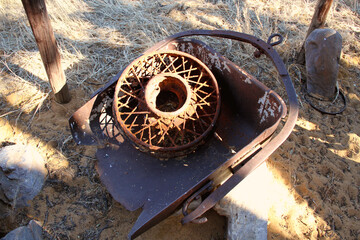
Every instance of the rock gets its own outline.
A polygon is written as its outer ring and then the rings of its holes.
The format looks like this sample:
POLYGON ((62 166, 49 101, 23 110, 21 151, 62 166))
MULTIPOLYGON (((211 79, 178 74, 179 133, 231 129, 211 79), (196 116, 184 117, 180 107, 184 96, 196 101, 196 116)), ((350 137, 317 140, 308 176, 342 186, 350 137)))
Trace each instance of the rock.
MULTIPOLYGON (((12 208, 18 208, 26 206, 28 201, 33 199, 40 191, 43 185, 47 172, 43 158, 41 156, 36 149, 30 146, 20 145, 10 145, 12 146, 7 146, 0 149, 0 205, 7 205, 12 208)), ((3 215, 7 213, 3 209, 0 213, 3 215)))
POLYGON ((9 233, 3 238, 0 240, 33 240, 32 234, 30 229, 28 227, 22 226, 24 227, 19 227, 9 233))
POLYGON ((41 227, 39 222, 32 220, 31 220, 27 226, 25 226, 19 227, 10 232, 4 237, 0 240, 42 240, 42 227, 41 227))
POLYGON ((339 63, 342 46, 342 38, 339 33, 332 29, 316 29, 307 37, 305 44, 305 53, 307 76, 307 92, 313 96, 325 100, 333 100, 336 94, 337 78, 339 67, 339 63))
POLYGON ((271 175, 265 163, 256 169, 223 198, 214 208, 218 213, 218 214, 226 216, 228 220, 227 239, 232 240, 245 240, 249 239, 256 240, 267 240, 267 231, 268 213, 271 206, 269 186, 268 186, 271 182, 271 175))
POLYGON ((35 240, 41 240, 42 238, 42 234, 43 230, 39 222, 34 220, 31 220, 28 225, 28 229, 29 227, 33 235, 34 239, 35 240))

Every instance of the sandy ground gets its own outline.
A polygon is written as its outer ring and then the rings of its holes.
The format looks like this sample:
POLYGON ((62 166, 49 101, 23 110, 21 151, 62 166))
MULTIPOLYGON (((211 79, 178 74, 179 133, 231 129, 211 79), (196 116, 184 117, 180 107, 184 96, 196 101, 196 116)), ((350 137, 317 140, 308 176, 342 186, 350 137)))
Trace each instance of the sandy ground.
POLYGON ((268 162, 271 170, 277 178, 287 186, 292 198, 282 198, 288 200, 282 200, 273 206, 270 213, 268 230, 270 239, 296 239, 300 238, 317 239, 359 239, 360 235, 359 225, 360 221, 360 211, 359 207, 360 195, 359 189, 360 179, 359 171, 360 155, 360 120, 359 115, 360 109, 358 75, 350 73, 344 69, 339 75, 342 87, 347 95, 348 107, 342 114, 334 116, 321 114, 313 109, 303 101, 295 129, 288 139, 271 157, 268 162))
MULTIPOLYGON (((54 239, 126 239, 128 233, 138 217, 140 210, 133 212, 128 211, 118 203, 114 201, 100 181, 96 171, 94 168, 96 147, 78 146, 71 139, 62 144, 55 140, 58 134, 62 134, 68 130, 68 119, 74 110, 84 103, 84 94, 80 89, 71 91, 73 98, 69 104, 61 105, 53 101, 49 102, 49 109, 41 112, 31 126, 32 134, 24 134, 22 129, 13 126, 0 118, 0 126, 3 138, 8 140, 2 141, 3 145, 8 145, 13 136, 18 136, 30 144, 38 147, 48 161, 46 166, 49 171, 49 175, 41 192, 30 204, 28 208, 13 211, 11 216, 2 221, 1 231, 5 232, 27 222, 31 219, 37 219, 43 224, 46 231, 46 238, 54 239), (52 129, 52 135, 47 129, 52 129), (42 141, 45 137, 49 141, 42 141)), ((163 222, 144 234, 137 239, 187 239, 192 236, 196 239, 224 239, 225 219, 211 211, 208 215, 209 219, 208 223, 201 225, 190 224, 183 227, 180 222, 181 214, 170 217, 163 222)), ((24 116, 24 122, 30 116, 24 116)))
MULTIPOLYGON (((335 1, 329 16, 329 25, 339 31, 345 39, 338 81, 348 100, 348 107, 342 114, 334 116, 321 114, 310 107, 303 98, 300 90, 306 76, 304 66, 294 65, 294 57, 303 40, 307 25, 310 21, 314 2, 276 0, 270 4, 265 1, 245 1, 241 4, 228 1, 181 1, 177 3, 161 2, 120 1, 116 4, 111 1, 54 1, 48 3, 55 34, 58 40, 63 59, 63 65, 71 90, 72 102, 62 105, 55 102, 47 82, 45 72, 24 13, 18 14, 22 4, 3 0, 0 3, 1 36, 0 47, 1 62, 0 81, 0 142, 2 146, 13 143, 29 144, 36 147, 46 160, 46 166, 49 172, 43 189, 27 208, 10 210, 10 217, 0 221, 1 235, 18 226, 27 224, 30 219, 39 220, 44 226, 46 239, 125 239, 140 212, 130 212, 114 201, 100 181, 94 166, 96 147, 77 146, 72 139, 68 125, 68 118, 89 99, 91 93, 101 86, 149 46, 168 35, 183 30, 197 28, 216 29, 230 29, 250 33, 265 39, 272 32, 279 32, 285 35, 285 43, 277 49, 288 67, 299 97, 300 105, 299 119, 291 136, 268 160, 268 165, 280 187, 273 189, 277 200, 272 207, 269 216, 268 239, 360 239, 360 233, 360 67, 359 46, 360 29, 359 6, 357 1, 335 1)), ((224 239, 226 220, 213 212, 209 212, 209 222, 203 225, 180 225, 181 216, 172 216, 144 234, 138 239, 224 239)), ((257 66, 251 56, 253 51, 235 43, 210 41, 221 52, 236 62, 286 99, 284 91, 273 70, 263 58, 257 66)))

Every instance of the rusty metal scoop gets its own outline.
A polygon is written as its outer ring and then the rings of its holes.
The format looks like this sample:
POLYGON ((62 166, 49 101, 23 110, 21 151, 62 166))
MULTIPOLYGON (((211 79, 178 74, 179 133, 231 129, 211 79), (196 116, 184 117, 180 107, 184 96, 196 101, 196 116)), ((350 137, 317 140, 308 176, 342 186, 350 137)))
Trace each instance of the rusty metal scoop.
POLYGON ((69 121, 74 140, 79 144, 98 145, 96 168, 103 184, 107 187, 113 198, 131 211, 142 208, 143 210, 129 234, 129 238, 133 239, 170 215, 179 208, 183 208, 183 224, 190 222, 201 223, 207 220, 200 216, 211 208, 253 170, 266 160, 286 139, 293 129, 298 113, 298 108, 296 94, 285 66, 277 53, 272 46, 280 42, 272 43, 274 36, 270 37, 267 43, 253 36, 237 32, 217 30, 194 30, 176 34, 158 43, 133 62, 103 87, 96 92, 88 102, 73 114, 69 121), (280 74, 286 89, 288 97, 289 113, 285 124, 277 136, 273 134, 281 119, 286 116, 287 108, 282 99, 274 92, 229 60, 225 58, 201 41, 183 38, 193 35, 202 35, 232 39, 252 44, 257 50, 256 56, 264 54, 270 58, 280 74), (188 212, 188 206, 192 199, 203 197, 201 204, 193 212, 188 212))

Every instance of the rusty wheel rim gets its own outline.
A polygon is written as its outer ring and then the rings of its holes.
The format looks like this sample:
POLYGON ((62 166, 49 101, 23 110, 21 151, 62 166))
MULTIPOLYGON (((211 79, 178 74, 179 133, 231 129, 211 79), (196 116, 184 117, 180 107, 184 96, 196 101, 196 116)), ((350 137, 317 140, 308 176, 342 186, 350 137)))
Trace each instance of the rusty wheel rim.
POLYGON ((165 52, 155 52, 142 56, 135 60, 124 70, 117 83, 114 96, 113 111, 118 125, 124 134, 143 151, 150 152, 160 157, 173 157, 187 154, 200 145, 213 129, 220 112, 220 100, 219 89, 215 77, 207 67, 198 59, 188 54, 178 51, 167 51, 165 52))

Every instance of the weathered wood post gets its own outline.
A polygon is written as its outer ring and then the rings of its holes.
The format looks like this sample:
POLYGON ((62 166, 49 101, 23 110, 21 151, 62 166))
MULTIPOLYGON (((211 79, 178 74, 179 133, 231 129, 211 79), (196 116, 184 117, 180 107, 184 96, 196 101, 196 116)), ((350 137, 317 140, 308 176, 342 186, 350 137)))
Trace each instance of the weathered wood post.
POLYGON ((48 14, 47 13, 46 6, 44 0, 22 0, 23 5, 25 10, 33 32, 41 57, 49 80, 50 84, 55 96, 55 100, 60 103, 65 103, 69 102, 71 98, 69 92, 64 72, 61 66, 60 56, 53 31, 48 14))
POLYGON ((333 2, 333 0, 319 0, 315 9, 315 11, 311 22, 305 38, 304 42, 300 51, 296 62, 303 65, 305 62, 305 47, 304 49, 305 42, 310 33, 314 30, 318 28, 324 27, 327 15, 333 2))

